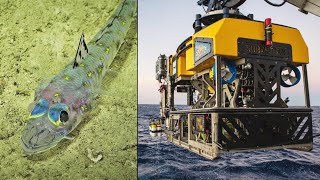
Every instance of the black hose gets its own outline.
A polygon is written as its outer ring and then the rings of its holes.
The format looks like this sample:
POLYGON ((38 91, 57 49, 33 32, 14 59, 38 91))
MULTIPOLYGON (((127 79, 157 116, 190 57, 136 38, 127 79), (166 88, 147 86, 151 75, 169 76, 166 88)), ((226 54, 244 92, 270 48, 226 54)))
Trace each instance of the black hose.
POLYGON ((266 2, 270 5, 278 7, 282 6, 288 1, 286 0, 282 0, 284 1, 280 4, 277 4, 273 3, 268 0, 263 0, 266 2))

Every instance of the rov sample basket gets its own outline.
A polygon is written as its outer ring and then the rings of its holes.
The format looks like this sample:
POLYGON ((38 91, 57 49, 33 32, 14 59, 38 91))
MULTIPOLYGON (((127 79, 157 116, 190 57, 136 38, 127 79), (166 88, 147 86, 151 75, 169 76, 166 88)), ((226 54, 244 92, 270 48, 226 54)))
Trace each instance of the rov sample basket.
POLYGON ((312 118, 311 114, 312 110, 309 108, 207 108, 205 109, 198 109, 182 111, 172 111, 170 114, 170 127, 167 132, 168 140, 179 146, 186 148, 194 152, 207 158, 212 159, 219 157, 223 153, 248 151, 286 148, 307 151, 312 150, 312 118))

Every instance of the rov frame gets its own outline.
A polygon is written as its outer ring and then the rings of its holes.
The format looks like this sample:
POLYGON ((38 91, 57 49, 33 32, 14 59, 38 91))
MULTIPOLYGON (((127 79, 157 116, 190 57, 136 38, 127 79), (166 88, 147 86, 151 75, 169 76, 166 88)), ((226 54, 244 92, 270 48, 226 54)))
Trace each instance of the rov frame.
MULTIPOLYGON (((302 65, 304 88, 305 104, 305 108, 281 108, 275 107, 253 108, 228 108, 222 107, 222 92, 221 73, 217 68, 216 85, 217 96, 215 98, 216 106, 211 108, 203 108, 187 110, 174 110, 167 112, 169 115, 166 120, 167 129, 165 132, 169 141, 177 145, 210 159, 214 159, 225 153, 250 151, 259 150, 266 150, 286 148, 304 151, 311 151, 313 139, 312 126, 312 117, 311 113, 308 83, 307 70, 306 65, 302 65), (192 134, 193 128, 193 119, 197 116, 208 116, 210 125, 210 136, 211 140, 207 142, 198 142, 192 134)), ((221 63, 221 57, 217 56, 216 64, 221 63)), ((171 103, 174 103, 173 94, 170 94, 171 103)), ((280 93, 280 89, 276 89, 276 92, 280 93)), ((162 109, 163 112, 167 110, 162 109)))
POLYGON ((157 63, 157 80, 162 83, 159 90, 161 94, 160 111, 161 117, 165 124, 166 128, 165 132, 169 141, 205 157, 210 159, 214 159, 225 153, 287 148, 304 151, 311 151, 313 146, 312 118, 310 104, 309 89, 307 73, 308 51, 303 39, 297 29, 279 25, 273 25, 276 34, 274 38, 265 23, 265 30, 262 23, 246 17, 233 10, 232 18, 226 13, 231 13, 224 9, 222 14, 215 14, 210 12, 204 17, 197 15, 194 25, 196 33, 182 42, 174 55, 168 58, 164 55, 160 56, 157 63), (252 67, 253 77, 252 91, 253 97, 251 102, 240 106, 237 100, 240 86, 239 77, 233 81, 234 90, 222 82, 221 65, 224 59, 229 59, 239 66, 249 63, 252 67), (299 108, 288 107, 286 100, 281 100, 281 71, 284 66, 301 66, 304 91, 305 107, 299 108), (185 110, 176 110, 174 100, 175 91, 187 93, 187 103, 193 109, 185 110), (195 55, 195 45, 197 41, 211 44, 212 51, 197 59, 195 55), (194 104, 192 100, 195 89, 202 95, 194 104), (239 27, 237 32, 230 32, 235 27, 239 27), (206 27, 201 27, 201 18, 202 24, 206 23, 206 27), (216 66, 213 73, 212 65, 216 66), (210 25, 207 20, 212 21, 210 25))

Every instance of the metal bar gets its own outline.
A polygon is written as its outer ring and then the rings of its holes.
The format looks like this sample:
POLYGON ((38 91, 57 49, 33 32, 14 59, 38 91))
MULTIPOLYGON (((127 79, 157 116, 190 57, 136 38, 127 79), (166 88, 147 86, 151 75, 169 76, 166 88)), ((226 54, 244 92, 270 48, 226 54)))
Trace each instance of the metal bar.
POLYGON ((309 118, 306 116, 300 116, 294 127, 292 127, 292 131, 291 129, 292 132, 288 135, 293 136, 301 124, 305 118, 309 118))
MULTIPOLYGON (((209 74, 210 73, 202 75, 202 81, 206 83, 207 86, 211 88, 215 91, 215 89, 214 85, 210 79, 209 74)), ((215 95, 215 92, 211 93, 214 95, 215 95)))
POLYGON ((203 107, 204 109, 207 105, 208 104, 215 100, 215 98, 214 100, 215 96, 211 96, 204 104, 203 107))
POLYGON ((193 129, 191 119, 191 114, 188 114, 188 141, 189 143, 191 139, 192 127, 193 129))
POLYGON ((294 113, 298 112, 303 113, 308 113, 312 112, 312 109, 308 108, 204 108, 202 109, 195 109, 187 110, 171 111, 170 114, 176 114, 195 113, 241 113, 258 113, 256 114, 263 113, 271 113, 269 114, 276 113, 294 113))
POLYGON ((309 108, 310 106, 310 102, 309 89, 308 80, 307 69, 307 65, 305 64, 302 65, 303 77, 304 88, 305 102, 305 106, 309 108))
POLYGON ((312 128, 312 126, 310 127, 310 122, 309 124, 310 119, 308 118, 304 125, 303 125, 298 133, 294 139, 295 141, 299 140, 301 135, 302 135, 307 127, 309 128, 312 128))
MULTIPOLYGON (((243 128, 240 127, 237 123, 237 121, 236 123, 234 117, 230 116, 228 120, 238 132, 242 137, 247 137, 248 135, 244 132, 243 128)), ((240 118, 239 119, 240 121, 240 118)))
POLYGON ((198 80, 192 80, 191 83, 192 86, 198 91, 201 96, 193 106, 192 108, 194 109, 196 108, 200 108, 200 103, 201 103, 203 98, 203 94, 200 93, 202 93, 202 89, 200 85, 198 84, 202 82, 198 80))
POLYGON ((207 90, 208 91, 206 87, 204 82, 202 80, 201 82, 201 98, 204 102, 207 98, 208 96, 207 90))
POLYGON ((192 36, 190 36, 182 42, 178 47, 176 51, 177 54, 183 46, 184 47, 188 41, 189 42, 191 39, 192 41, 192 36))
POLYGON ((171 110, 171 86, 172 82, 171 84, 170 69, 170 58, 173 56, 171 56, 165 60, 167 60, 167 80, 168 78, 167 87, 167 101, 166 99, 167 104, 166 104, 169 109, 171 110))
POLYGON ((170 128, 169 129, 170 131, 174 131, 174 127, 173 116, 170 116, 169 123, 170 125, 169 126, 170 128))
MULTIPOLYGON (((221 141, 224 142, 226 147, 228 148, 229 145, 233 143, 233 142, 228 139, 223 135, 221 135, 221 141)), ((223 144, 223 143, 222 142, 222 144, 223 144)))
MULTIPOLYGON (((206 74, 202 75, 202 80, 208 87, 212 88, 214 92, 212 94, 206 102, 204 103, 203 108, 207 107, 207 104, 211 103, 214 99, 215 101, 215 94, 216 94, 214 85, 210 80, 209 74, 206 74)), ((210 107, 212 107, 211 105, 210 107)))
POLYGON ((193 100, 193 90, 192 86, 188 86, 187 89, 187 105, 189 106, 193 106, 194 105, 193 100))
POLYGON ((171 101, 170 102, 171 106, 171 110, 175 110, 174 105, 175 107, 174 101, 174 97, 175 87, 171 85, 171 90, 170 88, 171 92, 170 95, 171 95, 170 99, 171 101))
POLYGON ((219 126, 218 128, 219 122, 218 124, 219 120, 219 117, 217 113, 211 113, 211 124, 212 128, 211 126, 212 136, 212 147, 214 158, 218 157, 220 153, 219 152, 219 148, 217 144, 215 143, 219 143, 219 126))
POLYGON ((222 89, 221 72, 221 56, 216 56, 216 60, 215 64, 216 66, 215 71, 217 71, 213 73, 215 73, 216 91, 216 107, 221 107, 222 101, 221 103, 222 89))
POLYGON ((233 139, 232 140, 236 141, 237 144, 240 140, 239 137, 238 137, 233 133, 235 132, 231 130, 226 123, 222 121, 220 124, 222 128, 226 131, 227 131, 227 132, 233 139))
POLYGON ((179 58, 180 55, 184 53, 184 55, 186 51, 192 47, 192 44, 188 44, 190 45, 186 46, 179 51, 176 56, 176 58, 179 58))
POLYGON ((179 139, 180 141, 183 137, 183 123, 182 116, 180 116, 179 119, 179 124, 180 122, 179 127, 180 125, 179 130, 180 130, 179 139))
POLYGON ((207 13, 211 11, 214 6, 215 3, 216 5, 216 0, 210 0, 210 1, 208 5, 207 13))

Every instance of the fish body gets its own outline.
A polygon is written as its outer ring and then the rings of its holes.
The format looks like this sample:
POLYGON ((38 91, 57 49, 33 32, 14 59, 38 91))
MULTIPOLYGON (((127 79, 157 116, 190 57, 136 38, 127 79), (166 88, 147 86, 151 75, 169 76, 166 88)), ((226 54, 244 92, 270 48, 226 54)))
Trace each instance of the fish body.
POLYGON ((63 138, 68 138, 68 134, 74 130, 81 121, 83 117, 89 110, 94 98, 98 95, 98 91, 101 85, 103 78, 108 71, 109 67, 115 58, 121 46, 133 20, 134 20, 136 11, 136 0, 123 0, 118 6, 111 17, 106 24, 90 42, 86 44, 84 39, 84 35, 81 36, 78 49, 74 61, 65 67, 63 71, 52 79, 49 84, 45 86, 41 85, 35 95, 35 99, 31 106, 33 108, 30 113, 29 120, 22 133, 21 140, 21 144, 26 154, 32 154, 41 152, 51 148, 58 144, 63 138))

